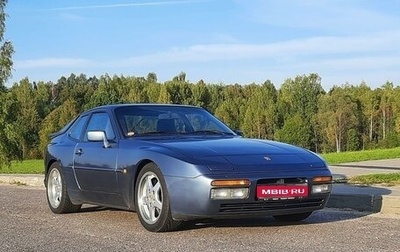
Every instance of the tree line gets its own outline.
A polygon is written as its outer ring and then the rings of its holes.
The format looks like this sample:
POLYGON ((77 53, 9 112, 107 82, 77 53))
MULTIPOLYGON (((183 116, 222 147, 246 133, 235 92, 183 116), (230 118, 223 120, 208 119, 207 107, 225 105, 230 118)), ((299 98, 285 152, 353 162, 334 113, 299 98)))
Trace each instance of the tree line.
POLYGON ((156 73, 150 73, 145 77, 107 75, 88 77, 84 74, 61 77, 56 83, 43 81, 32 82, 27 77, 15 83, 9 89, 4 85, 12 74, 14 48, 11 42, 4 39, 7 0, 0 0, 0 167, 14 160, 41 158, 49 139, 49 134, 57 131, 84 110, 101 105, 119 103, 164 103, 187 104, 204 107, 234 129, 241 129, 246 137, 277 140, 297 145, 319 153, 349 151, 400 146, 400 87, 388 81, 378 88, 372 90, 365 82, 355 85, 347 84, 332 87, 327 93, 322 87, 320 77, 314 73, 286 79, 278 90, 271 81, 245 85, 233 84, 229 85, 206 83, 202 80, 194 84, 186 80, 186 74, 182 72, 169 81, 162 83, 158 82, 156 73))
POLYGON ((3 87, 0 92, 0 122, 2 126, 0 130, 0 154, 4 163, 14 159, 41 158, 49 139, 49 134, 58 130, 84 110, 101 105, 120 103, 163 103, 188 104, 204 107, 232 128, 242 130, 247 137, 276 140, 294 144, 320 153, 349 151, 400 146, 400 87, 388 82, 376 89, 372 89, 364 82, 357 85, 346 84, 332 87, 327 93, 322 87, 321 78, 316 74, 302 75, 286 79, 278 90, 271 81, 245 85, 233 84, 229 85, 206 83, 202 80, 196 83, 186 82, 186 74, 182 72, 171 80, 163 83, 158 82, 156 73, 150 73, 145 77, 107 75, 88 77, 84 74, 62 77, 56 82, 30 82, 28 78, 24 78, 9 88, 3 87))

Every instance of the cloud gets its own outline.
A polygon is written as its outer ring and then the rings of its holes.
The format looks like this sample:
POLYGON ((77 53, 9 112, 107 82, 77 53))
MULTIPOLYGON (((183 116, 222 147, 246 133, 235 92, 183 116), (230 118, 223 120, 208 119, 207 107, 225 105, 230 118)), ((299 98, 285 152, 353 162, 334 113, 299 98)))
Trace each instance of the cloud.
POLYGON ((236 1, 243 9, 243 16, 255 22, 275 27, 294 29, 301 29, 305 31, 312 30, 322 32, 334 32, 338 34, 351 34, 390 29, 396 29, 400 24, 400 20, 398 15, 394 15, 380 9, 381 5, 385 5, 385 1, 325 1, 321 0, 301 1, 286 1, 288 0, 274 1, 255 0, 251 1, 236 1))
POLYGON ((93 61, 85 59, 67 58, 41 58, 43 59, 24 60, 20 61, 16 61, 14 67, 18 69, 23 69, 44 68, 48 68, 69 67, 89 67, 93 65, 94 63, 93 61))
POLYGON ((372 71, 376 69, 393 69, 398 67, 398 62, 400 62, 400 55, 389 55, 383 56, 379 55, 374 57, 370 56, 357 56, 346 58, 335 58, 323 59, 316 61, 308 61, 298 64, 302 69, 306 69, 315 68, 313 69, 323 68, 330 69, 330 71, 347 71, 351 72, 358 71, 372 71))
POLYGON ((173 63, 196 62, 205 62, 235 60, 257 60, 261 59, 274 60, 278 62, 282 62, 306 58, 346 58, 361 54, 373 58, 373 54, 378 53, 388 54, 392 55, 397 53, 398 44, 400 44, 400 31, 387 32, 371 34, 366 36, 318 37, 290 40, 265 44, 203 44, 186 47, 175 47, 167 51, 133 57, 125 59, 117 60, 112 63, 120 66, 127 65, 173 63))
POLYGON ((74 6, 55 8, 47 9, 45 10, 54 11, 74 10, 93 9, 116 8, 133 7, 150 6, 171 5, 185 4, 203 2, 208 1, 206 0, 178 0, 176 1, 157 1, 149 2, 127 3, 111 4, 101 5, 96 5, 78 6, 74 6))
POLYGON ((228 44, 204 44, 194 45, 187 47, 173 47, 168 50, 126 58, 116 59, 107 59, 107 62, 99 62, 95 59, 51 58, 28 60, 16 62, 17 66, 21 68, 32 68, 68 66, 80 67, 106 67, 110 65, 121 67, 149 65, 159 65, 169 63, 184 63, 188 62, 192 63, 201 62, 255 60, 264 60, 287 64, 292 61, 298 61, 313 60, 319 65, 321 61, 328 62, 341 61, 341 64, 347 60, 349 67, 352 65, 352 58, 360 58, 360 55, 369 62, 375 61, 380 63, 380 59, 396 59, 399 55, 397 48, 400 43, 400 31, 393 31, 389 32, 375 33, 366 36, 316 37, 283 41, 264 44, 242 44, 236 43, 228 44))
POLYGON ((79 21, 86 20, 87 18, 82 16, 69 13, 62 13, 61 16, 63 19, 70 21, 79 21))
POLYGON ((208 76, 207 81, 236 82, 243 83, 254 82, 260 82, 270 79, 277 84, 281 83, 285 79, 301 74, 316 73, 323 77, 324 85, 330 86, 347 82, 358 84, 363 80, 376 85, 381 85, 388 79, 395 82, 399 81, 398 64, 400 60, 400 53, 397 49, 400 42, 400 31, 388 31, 359 36, 322 36, 261 44, 226 43, 216 44, 199 44, 186 47, 173 47, 163 51, 123 58, 110 58, 101 60, 94 58, 89 59, 79 58, 49 58, 15 61, 15 67, 18 71, 29 69, 42 69, 49 73, 62 68, 69 72, 102 73, 106 72, 123 74, 132 73, 132 69, 143 72, 155 71, 159 75, 172 75, 184 71, 196 78, 204 78, 204 74, 208 76))

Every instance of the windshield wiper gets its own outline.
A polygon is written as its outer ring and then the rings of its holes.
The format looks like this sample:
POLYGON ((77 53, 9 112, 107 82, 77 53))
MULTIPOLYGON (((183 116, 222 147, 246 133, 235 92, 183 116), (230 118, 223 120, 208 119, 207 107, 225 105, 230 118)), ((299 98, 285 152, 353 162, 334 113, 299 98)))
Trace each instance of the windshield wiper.
POLYGON ((153 131, 149 132, 145 132, 138 134, 138 136, 149 135, 173 135, 178 134, 177 132, 173 132, 161 131, 153 131))
POLYGON ((221 135, 233 135, 233 134, 229 132, 225 132, 216 130, 199 130, 195 131, 186 133, 189 134, 204 134, 221 135))
POLYGON ((233 133, 220 131, 216 130, 199 130, 195 131, 189 132, 182 133, 184 132, 158 131, 144 132, 140 134, 134 135, 137 136, 149 136, 168 135, 191 135, 189 134, 196 135, 234 135, 233 133))

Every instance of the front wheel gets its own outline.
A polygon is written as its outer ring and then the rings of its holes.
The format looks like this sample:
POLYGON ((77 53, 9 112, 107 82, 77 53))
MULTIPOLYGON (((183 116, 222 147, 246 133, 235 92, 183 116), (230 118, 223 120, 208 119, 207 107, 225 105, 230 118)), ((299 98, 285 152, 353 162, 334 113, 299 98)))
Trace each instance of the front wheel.
POLYGON ((50 167, 47 175, 46 182, 46 194, 48 203, 50 208, 52 212, 59 214, 64 213, 69 213, 78 211, 81 207, 81 205, 76 205, 71 202, 67 192, 67 186, 63 175, 60 167, 58 163, 53 163, 50 167))
POLYGON ((135 204, 139 219, 142 225, 148 230, 154 232, 163 232, 172 231, 176 229, 180 226, 181 222, 172 219, 170 205, 170 200, 164 178, 158 167, 153 162, 145 165, 139 174, 136 184, 136 191, 135 204))
POLYGON ((277 220, 283 222, 294 222, 301 221, 309 217, 312 213, 313 212, 304 212, 306 213, 290 214, 284 215, 280 215, 272 216, 277 220))

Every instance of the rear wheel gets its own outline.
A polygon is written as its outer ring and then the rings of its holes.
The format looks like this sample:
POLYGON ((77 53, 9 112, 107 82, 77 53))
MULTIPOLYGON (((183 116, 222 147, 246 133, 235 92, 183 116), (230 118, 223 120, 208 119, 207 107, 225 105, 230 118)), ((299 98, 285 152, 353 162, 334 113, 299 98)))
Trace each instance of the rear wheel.
POLYGON ((170 200, 164 178, 158 167, 153 162, 145 165, 139 174, 136 184, 136 193, 135 202, 137 214, 142 225, 148 230, 154 232, 164 232, 176 230, 180 226, 181 222, 172 219, 170 205, 170 200))
POLYGON ((294 222, 301 221, 309 217, 312 213, 313 212, 304 212, 306 213, 290 214, 284 215, 280 215, 272 216, 277 220, 283 222, 294 222))
POLYGON ((46 194, 48 203, 50 208, 52 212, 59 214, 64 213, 69 213, 78 211, 81 207, 81 205, 76 205, 71 202, 67 192, 67 186, 63 175, 60 167, 58 163, 53 163, 50 167, 47 175, 46 182, 47 180, 46 189, 46 194))

